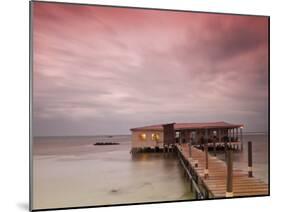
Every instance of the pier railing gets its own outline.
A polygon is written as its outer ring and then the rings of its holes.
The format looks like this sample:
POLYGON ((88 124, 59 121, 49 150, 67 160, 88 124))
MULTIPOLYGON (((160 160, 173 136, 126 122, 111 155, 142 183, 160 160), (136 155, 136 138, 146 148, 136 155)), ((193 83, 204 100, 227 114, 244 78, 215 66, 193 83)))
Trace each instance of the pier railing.
POLYGON ((195 175, 193 170, 192 169, 192 165, 187 163, 189 162, 188 161, 184 159, 184 158, 180 151, 177 151, 178 157, 181 164, 184 170, 187 175, 190 182, 190 187, 191 191, 194 191, 196 199, 204 199, 204 193, 203 193, 198 185, 198 177, 195 175))

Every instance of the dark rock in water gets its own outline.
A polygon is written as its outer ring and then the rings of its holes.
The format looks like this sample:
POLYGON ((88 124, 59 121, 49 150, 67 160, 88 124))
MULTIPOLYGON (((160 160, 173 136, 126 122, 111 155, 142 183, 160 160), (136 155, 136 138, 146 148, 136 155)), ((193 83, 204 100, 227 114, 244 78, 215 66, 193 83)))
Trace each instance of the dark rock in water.
POLYGON ((96 142, 96 143, 92 145, 118 145, 121 143, 113 142, 96 142))
POLYGON ((118 192, 118 190, 116 189, 112 189, 111 192, 114 193, 118 192))
POLYGON ((149 182, 146 182, 142 184, 145 186, 151 186, 153 184, 149 182))

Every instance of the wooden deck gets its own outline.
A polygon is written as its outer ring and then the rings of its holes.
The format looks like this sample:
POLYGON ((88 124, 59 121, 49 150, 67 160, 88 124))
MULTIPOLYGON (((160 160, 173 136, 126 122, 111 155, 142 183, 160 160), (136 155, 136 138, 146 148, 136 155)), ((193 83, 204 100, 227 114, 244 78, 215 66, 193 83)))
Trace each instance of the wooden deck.
MULTIPOLYGON (((180 145, 177 144, 176 147, 181 160, 183 159, 186 164, 188 168, 185 167, 185 169, 190 169, 193 176, 194 174, 199 188, 202 187, 205 189, 204 198, 221 198, 226 197, 227 171, 227 166, 225 162, 215 157, 208 154, 208 176, 206 179, 204 176, 205 162, 205 153, 202 151, 194 147, 191 147, 192 154, 192 160, 189 156, 189 145, 184 144, 180 145), (198 165, 199 166, 195 167, 194 161, 198 161, 198 165)), ((268 185, 262 181, 254 177, 248 177, 248 172, 233 168, 233 197, 250 196, 263 196, 269 194, 268 189, 268 185)))

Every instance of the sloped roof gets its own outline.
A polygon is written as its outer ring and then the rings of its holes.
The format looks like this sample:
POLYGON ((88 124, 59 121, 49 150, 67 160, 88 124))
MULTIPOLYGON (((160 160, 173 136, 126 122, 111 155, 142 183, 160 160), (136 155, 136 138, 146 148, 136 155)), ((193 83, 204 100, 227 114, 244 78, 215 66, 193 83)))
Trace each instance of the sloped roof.
MULTIPOLYGON (((245 125, 241 124, 232 124, 225 122, 206 122, 204 123, 173 123, 174 125, 175 130, 188 129, 194 130, 199 129, 208 129, 223 128, 227 129, 229 128, 233 128, 242 127, 245 125)), ((159 124, 157 125, 153 125, 135 128, 132 128, 131 131, 148 130, 163 130, 163 125, 165 124, 159 124)))

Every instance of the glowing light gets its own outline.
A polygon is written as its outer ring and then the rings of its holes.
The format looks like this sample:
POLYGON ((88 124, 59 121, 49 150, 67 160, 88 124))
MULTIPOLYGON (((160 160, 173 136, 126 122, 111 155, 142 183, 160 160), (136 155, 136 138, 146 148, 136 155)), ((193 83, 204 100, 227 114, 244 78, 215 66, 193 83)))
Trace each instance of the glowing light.
POLYGON ((145 141, 146 139, 146 134, 145 133, 141 133, 139 136, 142 141, 145 141))
POLYGON ((159 141, 160 139, 160 135, 156 133, 153 133, 152 136, 152 140, 155 141, 159 141))

